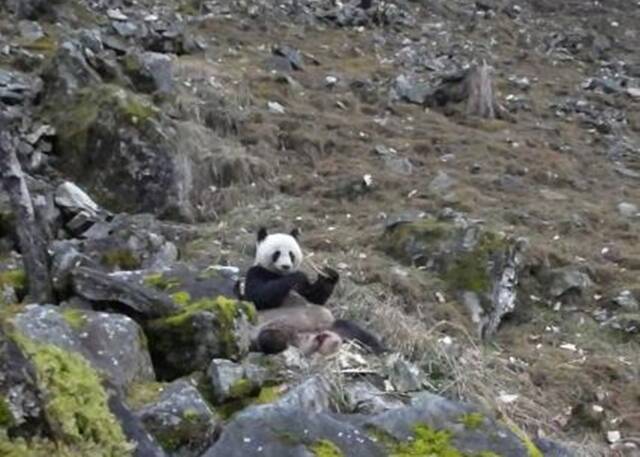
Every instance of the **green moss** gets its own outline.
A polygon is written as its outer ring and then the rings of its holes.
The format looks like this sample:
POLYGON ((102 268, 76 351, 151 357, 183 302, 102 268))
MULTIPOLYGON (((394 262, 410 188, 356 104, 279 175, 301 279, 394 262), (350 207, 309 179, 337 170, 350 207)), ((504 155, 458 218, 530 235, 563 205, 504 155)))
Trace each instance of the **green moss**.
POLYGON ((117 268, 125 270, 134 270, 139 268, 141 264, 138 258, 128 249, 114 249, 104 253, 102 256, 102 262, 106 267, 117 268))
POLYGON ((20 291, 26 290, 27 286, 27 279, 25 271, 21 269, 13 269, 0 272, 0 289, 5 288, 3 287, 8 286, 20 291))
POLYGON ((369 428, 367 430, 373 441, 377 442, 386 448, 390 457, 458 457, 502 457, 492 451, 484 451, 472 454, 463 452, 456 448, 451 442, 453 436, 451 432, 446 430, 436 430, 424 424, 419 424, 414 429, 414 439, 407 442, 400 442, 385 432, 375 428, 369 428))
POLYGON ((127 391, 126 402, 131 408, 135 410, 158 400, 164 389, 165 384, 157 382, 148 382, 146 383, 137 383, 131 386, 127 391))
POLYGON ((470 430, 474 430, 478 428, 483 424, 484 420, 484 416, 479 413, 476 412, 472 413, 465 414, 460 417, 460 421, 466 428, 470 430))
POLYGON ((14 418, 12 413, 10 409, 8 401, 1 397, 0 398, 0 428, 8 428, 12 426, 14 422, 14 418))
POLYGON ((10 439, 7 435, 6 431, 0 428, 0 456, 7 457, 74 457, 78 455, 76 451, 61 443, 56 443, 41 439, 33 439, 28 442, 22 438, 18 438, 10 439))
POLYGON ((149 287, 153 287, 160 290, 165 291, 169 290, 179 285, 179 281, 178 280, 165 277, 163 273, 158 273, 145 276, 143 280, 144 284, 149 287))
POLYGON ((198 410, 192 409, 186 409, 183 414, 183 419, 189 422, 197 422, 197 421, 200 416, 197 411, 198 410))
POLYGON ((242 378, 237 381, 230 387, 229 392, 230 396, 234 398, 244 398, 250 396, 255 391, 255 387, 250 380, 242 378))
POLYGON ((58 48, 58 44, 57 40, 53 37, 49 36, 44 36, 32 41, 28 42, 24 41, 21 43, 21 47, 33 51, 42 53, 48 55, 53 55, 58 48))
POLYGON ((76 330, 78 330, 82 328, 86 322, 86 317, 85 313, 80 310, 71 308, 67 308, 62 311, 62 316, 69 326, 76 330))
POLYGON ((317 457, 341 457, 344 455, 342 452, 335 444, 328 440, 319 440, 308 447, 313 453, 317 457))
POLYGON ((250 321, 254 321, 255 317, 255 308, 248 303, 235 300, 221 296, 214 299, 203 299, 183 305, 183 311, 173 316, 155 322, 174 327, 183 327, 197 313, 203 311, 208 311, 213 313, 217 316, 222 339, 228 352, 233 354, 235 345, 234 328, 234 323, 236 318, 244 314, 248 317, 250 321))
POLYGON ((494 254, 505 250, 505 242, 496 235, 489 232, 484 232, 475 247, 469 252, 464 253, 455 258, 442 277, 449 285, 453 290, 462 290, 475 292, 480 294, 490 292, 492 286, 490 273, 488 269, 494 254))
POLYGON ((267 404, 275 402, 279 398, 281 394, 281 390, 280 386, 266 386, 261 388, 260 392, 254 401, 254 404, 267 404))
POLYGON ((191 297, 189 293, 185 291, 180 291, 171 295, 172 300, 178 305, 182 307, 186 307, 189 303, 191 301, 191 297))
POLYGON ((521 429, 514 423, 510 421, 509 425, 513 433, 514 433, 519 437, 526 448, 528 453, 529 457, 544 457, 544 455, 537 447, 529 437, 525 431, 521 429))
POLYGON ((400 443, 390 450, 390 457, 430 456, 437 457, 464 457, 464 454, 451 445, 451 433, 447 431, 441 431, 435 430, 425 425, 419 425, 414 428, 415 436, 413 441, 405 443, 400 443))
POLYGON ((37 344, 25 338, 13 335, 13 339, 31 359, 36 372, 38 386, 47 395, 44 407, 47 419, 54 435, 65 445, 74 450, 75 455, 93 455, 97 457, 130 456, 133 448, 127 441, 118 422, 109 409, 107 395, 96 372, 83 357, 51 345, 37 344))

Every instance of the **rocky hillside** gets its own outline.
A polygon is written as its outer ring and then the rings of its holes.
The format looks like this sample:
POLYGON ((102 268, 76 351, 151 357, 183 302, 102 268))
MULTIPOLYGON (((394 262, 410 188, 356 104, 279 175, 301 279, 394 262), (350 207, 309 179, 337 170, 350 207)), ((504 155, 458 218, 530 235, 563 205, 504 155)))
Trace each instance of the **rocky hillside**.
POLYGON ((640 456, 640 450, 640 33, 640 3, 627 1, 479 0, 228 0, 0 0, 0 375, 0 456, 430 456, 465 457, 640 456), (356 319, 381 335, 391 352, 377 358, 348 343, 336 355, 304 357, 294 348, 273 357, 249 351, 249 335, 257 317, 252 305, 237 299, 233 286, 251 264, 256 230, 263 225, 274 231, 300 227, 308 274, 330 265, 342 276, 330 307, 337 316, 356 319))

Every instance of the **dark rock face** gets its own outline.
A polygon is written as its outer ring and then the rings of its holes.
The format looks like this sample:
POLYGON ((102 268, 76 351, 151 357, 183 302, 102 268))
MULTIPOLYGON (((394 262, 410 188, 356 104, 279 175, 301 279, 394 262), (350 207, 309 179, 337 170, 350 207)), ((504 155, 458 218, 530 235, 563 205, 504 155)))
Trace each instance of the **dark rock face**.
POLYGON ((61 155, 60 167, 91 193, 101 205, 112 211, 139 212, 152 213, 161 217, 187 221, 212 218, 217 208, 211 206, 206 200, 215 200, 215 189, 228 187, 236 183, 246 185, 263 179, 270 174, 268 164, 258 159, 249 157, 227 145, 210 130, 200 125, 169 120, 146 97, 112 85, 98 84, 77 91, 68 101, 70 109, 53 114, 53 124, 61 130, 55 146, 61 155))

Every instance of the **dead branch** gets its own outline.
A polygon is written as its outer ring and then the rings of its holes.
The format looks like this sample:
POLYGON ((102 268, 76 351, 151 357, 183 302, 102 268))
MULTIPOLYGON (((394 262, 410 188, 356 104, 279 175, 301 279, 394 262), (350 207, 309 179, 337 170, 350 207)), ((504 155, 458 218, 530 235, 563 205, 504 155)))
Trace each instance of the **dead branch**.
POLYGON ((16 139, 9 130, 9 122, 0 112, 0 177, 2 184, 10 199, 11 207, 15 217, 18 240, 27 277, 29 300, 38 303, 53 303, 54 296, 50 275, 46 240, 37 219, 21 166, 16 155, 16 139))

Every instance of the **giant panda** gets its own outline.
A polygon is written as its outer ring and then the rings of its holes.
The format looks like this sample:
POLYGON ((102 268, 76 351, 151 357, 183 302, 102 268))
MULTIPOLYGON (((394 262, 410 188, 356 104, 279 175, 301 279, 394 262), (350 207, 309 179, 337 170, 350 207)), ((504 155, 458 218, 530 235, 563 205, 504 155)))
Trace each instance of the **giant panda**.
POLYGON ((306 353, 318 352, 324 354, 335 352, 343 340, 356 340, 371 351, 378 354, 386 350, 377 337, 353 322, 346 320, 336 320, 330 310, 324 306, 330 297, 339 279, 339 274, 331 268, 325 268, 315 281, 311 282, 305 273, 300 270, 303 258, 303 253, 298 241, 299 231, 296 229, 289 233, 268 234, 267 229, 263 227, 258 230, 254 265, 247 271, 244 288, 243 298, 254 303, 258 311, 258 324, 253 340, 254 348, 264 353, 275 353, 280 352, 290 345, 299 347, 306 353))

